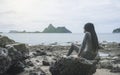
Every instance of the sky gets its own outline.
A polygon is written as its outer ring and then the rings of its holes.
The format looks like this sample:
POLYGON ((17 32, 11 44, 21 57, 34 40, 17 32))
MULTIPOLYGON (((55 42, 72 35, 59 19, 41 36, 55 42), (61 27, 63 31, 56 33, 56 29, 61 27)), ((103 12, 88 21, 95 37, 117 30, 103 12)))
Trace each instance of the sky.
POLYGON ((7 32, 10 30, 16 30, 20 31, 24 30, 29 31, 43 31, 49 24, 53 24, 56 27, 60 26, 64 26, 70 30, 74 33, 81 33, 83 32, 83 28, 86 23, 90 22, 94 24, 97 33, 110 33, 114 30, 112 29, 119 28, 120 26, 120 0, 0 0, 0 32, 7 32))

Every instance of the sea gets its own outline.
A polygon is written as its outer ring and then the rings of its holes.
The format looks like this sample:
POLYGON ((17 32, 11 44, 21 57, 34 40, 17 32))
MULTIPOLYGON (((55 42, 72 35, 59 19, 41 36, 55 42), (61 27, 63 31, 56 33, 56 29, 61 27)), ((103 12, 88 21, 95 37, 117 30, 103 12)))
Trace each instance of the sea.
MULTIPOLYGON (((25 43, 31 45, 70 45, 72 43, 81 44, 84 36, 84 33, 0 33, 0 35, 8 36, 9 38, 15 40, 17 42, 25 43)), ((120 43, 120 33, 97 33, 98 38, 99 42, 104 42, 102 41, 111 42, 115 42, 120 43)))

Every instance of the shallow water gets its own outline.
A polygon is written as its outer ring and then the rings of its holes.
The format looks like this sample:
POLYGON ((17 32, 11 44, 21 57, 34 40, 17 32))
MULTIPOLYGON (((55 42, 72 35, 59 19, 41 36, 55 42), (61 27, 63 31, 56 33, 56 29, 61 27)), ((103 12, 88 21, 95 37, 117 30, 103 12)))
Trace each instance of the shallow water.
MULTIPOLYGON (((29 44, 33 45, 40 44, 52 44, 50 43, 60 45, 66 45, 67 43, 67 45, 71 44, 71 42, 77 43, 81 43, 83 39, 84 35, 83 33, 71 33, 73 34, 69 33, 0 33, 0 35, 5 35, 11 38, 12 39, 16 40, 15 41, 29 44)), ((106 33, 98 33, 98 38, 100 42, 104 41, 113 42, 119 42, 120 44, 120 34, 106 33)))

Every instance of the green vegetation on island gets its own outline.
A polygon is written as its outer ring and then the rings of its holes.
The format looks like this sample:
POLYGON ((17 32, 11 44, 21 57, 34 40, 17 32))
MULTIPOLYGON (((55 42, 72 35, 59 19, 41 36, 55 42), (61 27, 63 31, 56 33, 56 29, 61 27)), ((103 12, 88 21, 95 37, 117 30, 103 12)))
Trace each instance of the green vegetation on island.
POLYGON ((44 29, 42 33, 73 33, 65 27, 59 27, 55 28, 51 23, 47 28, 44 29))
POLYGON ((113 30, 113 33, 120 33, 120 28, 117 28, 113 30))

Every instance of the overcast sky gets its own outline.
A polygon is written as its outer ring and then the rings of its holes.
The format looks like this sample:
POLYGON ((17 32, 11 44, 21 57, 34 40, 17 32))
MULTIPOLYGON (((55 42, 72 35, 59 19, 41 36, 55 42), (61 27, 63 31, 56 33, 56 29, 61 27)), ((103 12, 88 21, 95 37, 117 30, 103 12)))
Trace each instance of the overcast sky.
POLYGON ((74 33, 82 33, 83 31, 83 27, 85 23, 90 22, 94 23, 96 30, 96 32, 101 33, 105 33, 112 32, 113 29, 116 28, 120 27, 120 0, 0 0, 0 31, 7 32, 5 31, 14 30, 18 30, 37 31, 41 31, 50 24, 53 24, 55 27, 60 26, 64 26, 66 27, 74 33))

